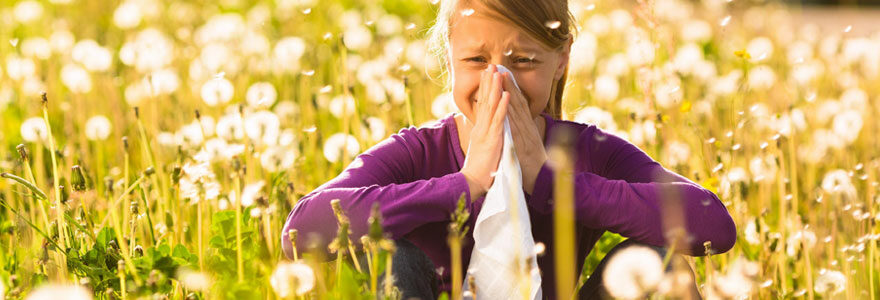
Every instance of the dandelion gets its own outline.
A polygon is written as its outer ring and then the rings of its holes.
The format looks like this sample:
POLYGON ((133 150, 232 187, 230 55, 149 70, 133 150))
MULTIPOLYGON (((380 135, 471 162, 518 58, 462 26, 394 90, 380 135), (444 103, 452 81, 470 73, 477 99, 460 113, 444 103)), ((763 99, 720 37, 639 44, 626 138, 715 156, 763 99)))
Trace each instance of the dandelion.
POLYGON ((715 283, 718 292, 729 297, 738 298, 748 296, 751 292, 754 286, 760 267, 757 263, 749 261, 742 257, 740 257, 733 261, 724 275, 718 277, 715 283))
POLYGON ((749 71, 748 77, 748 81, 749 87, 754 89, 763 90, 771 88, 775 83, 777 78, 775 73, 769 66, 763 65, 759 65, 749 71))
POLYGON ((217 136, 222 138, 227 141, 231 141, 238 140, 244 138, 245 131, 242 124, 242 120, 240 114, 236 113, 231 113, 222 117, 217 121, 215 129, 217 136))
POLYGON ((826 294, 833 295, 842 292, 846 287, 846 279, 845 275, 838 271, 822 269, 819 273, 820 274, 816 280, 814 284, 814 288, 815 292, 822 294, 826 294))
POLYGON ((295 150, 284 147, 270 147, 260 155, 260 161, 262 168, 269 172, 275 172, 289 170, 295 162, 296 156, 295 150))
POLYGON ((253 107, 268 107, 275 103, 277 97, 277 93, 274 87, 271 83, 265 82, 258 82, 251 85, 248 89, 246 95, 246 99, 249 105, 253 107))
POLYGON ((47 141, 49 132, 45 122, 42 118, 38 117, 33 117, 25 120, 22 124, 20 128, 20 132, 23 139, 28 142, 47 141))
POLYGON ((300 67, 300 58, 304 55, 306 48, 306 43, 302 38, 291 36, 285 37, 278 41, 273 49, 272 56, 276 66, 280 68, 279 70, 288 74, 298 72, 300 67))
POLYGON ((102 115, 95 115, 87 120, 85 127, 85 132, 86 136, 89 140, 96 141, 102 141, 107 139, 111 131, 112 127, 111 123, 108 118, 102 115))
POLYGON ((89 71, 105 71, 109 69, 112 63, 113 57, 112 53, 108 49, 101 46, 93 40, 87 39, 76 43, 71 50, 71 57, 74 61, 79 63, 89 71))
POLYGON ((194 291, 206 291, 210 289, 211 285, 211 279, 205 274, 201 272, 191 270, 187 268, 180 268, 177 273, 177 278, 179 281, 186 289, 194 291))
POLYGON ((328 161, 332 163, 338 162, 345 151, 350 157, 358 153, 360 149, 360 145, 355 137, 344 133, 337 133, 330 136, 325 142, 323 150, 323 154, 328 161))
POLYGON ((612 256, 603 274, 603 282, 610 294, 616 298, 633 299, 641 297, 646 293, 653 291, 658 285, 663 277, 663 264, 661 259, 657 252, 647 247, 641 246, 631 246, 620 251, 612 256))
POLYGON ((792 257, 796 255, 798 249, 809 249, 813 247, 817 241, 816 235, 811 231, 806 229, 802 229, 795 232, 788 238, 786 244, 787 244, 786 251, 787 254, 792 257))
POLYGON ((74 300, 92 300, 91 291, 84 287, 79 285, 64 285, 48 284, 37 288, 27 296, 26 300, 53 300, 57 299, 74 300))
POLYGON ((611 76, 603 74, 597 77, 594 84, 594 96, 599 100, 603 102, 610 102, 617 99, 620 90, 619 83, 617 79, 611 76))
POLYGON ((822 189, 827 193, 834 195, 841 195, 849 199, 855 199, 857 192, 847 171, 841 169, 837 169, 828 172, 824 177, 821 184, 822 189))
POLYGON ((276 144, 280 131, 280 120, 275 114, 269 111, 258 111, 247 116, 244 121, 244 129, 248 137, 259 144, 272 145, 276 144))
POLYGON ((370 138, 374 141, 379 141, 385 138, 386 134, 386 125, 383 120, 376 117, 368 117, 366 120, 368 126, 370 138))
POLYGON ((69 90, 75 93, 88 93, 92 88, 92 82, 90 76, 86 70, 74 64, 65 64, 61 70, 61 81, 69 90))
POLYGON ((39 59, 44 60, 48 59, 51 55, 51 48, 48 41, 46 39, 39 37, 26 39, 22 42, 21 51, 25 56, 31 57, 39 59))
POLYGON ((259 196, 262 189, 265 185, 265 181, 262 180, 246 185, 242 191, 241 196, 241 200, 240 204, 245 207, 253 205, 259 196))
POLYGON ((775 178, 778 168, 776 164, 776 160, 775 156, 770 155, 765 157, 755 157, 749 161, 749 169, 753 177, 752 177, 754 182, 758 182, 771 181, 775 178))
POLYGON ((346 48, 357 51, 366 50, 370 45, 372 41, 372 34, 369 29, 363 26, 356 26, 346 30, 343 34, 343 42, 346 48))
POLYGON ((612 114, 598 107, 593 106, 589 106, 582 109, 575 114, 574 119, 576 122, 595 125, 603 130, 612 131, 617 131, 617 125, 614 120, 612 114))
POLYGON ((142 18, 142 14, 141 9, 138 4, 132 1, 124 1, 118 6, 114 12, 113 17, 114 24, 118 27, 122 29, 130 29, 135 27, 140 24, 142 18))
POLYGON ((270 278, 270 284, 279 297, 286 298, 293 295, 303 295, 308 292, 314 287, 315 281, 315 275, 313 270, 306 264, 299 262, 281 262, 276 268, 270 278))
POLYGON ((853 110, 845 110, 834 117, 832 125, 833 132, 844 141, 846 145, 853 143, 858 137, 863 125, 862 115, 861 112, 853 110))
POLYGON ((759 222, 757 218, 751 218, 746 224, 744 230, 744 237, 747 242, 751 244, 756 245, 761 243, 760 234, 758 231, 757 222, 759 222))
POLYGON ((233 95, 234 88, 231 82, 224 78, 210 80, 202 85, 200 94, 203 101, 209 106, 214 106, 226 103, 230 101, 233 95))
POLYGON ((352 96, 348 95, 338 95, 332 99, 329 104, 329 110, 335 117, 340 118, 353 115, 356 108, 355 100, 352 96))
POLYGON ((12 11, 12 16, 19 22, 25 24, 33 22, 41 18, 43 13, 43 8, 41 4, 36 1, 28 0, 19 2, 15 6, 12 11))
POLYGON ((14 80, 19 80, 32 77, 35 73, 36 69, 36 66, 33 60, 29 58, 23 58, 16 55, 9 55, 6 59, 6 72, 8 77, 14 80))

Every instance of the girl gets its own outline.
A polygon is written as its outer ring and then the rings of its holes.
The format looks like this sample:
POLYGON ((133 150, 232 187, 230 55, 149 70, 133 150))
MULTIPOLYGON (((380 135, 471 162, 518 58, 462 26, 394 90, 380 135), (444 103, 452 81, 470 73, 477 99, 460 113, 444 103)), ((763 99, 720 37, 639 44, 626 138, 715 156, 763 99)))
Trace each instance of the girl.
MULTIPOLYGON (((716 195, 685 178, 667 170, 631 143, 591 125, 559 120, 574 25, 566 0, 443 0, 437 19, 430 31, 432 40, 444 62, 455 103, 461 113, 451 114, 431 126, 405 128, 361 154, 338 176, 303 197, 290 214, 283 231, 282 242, 287 257, 294 257, 287 233, 289 229, 298 229, 297 245, 316 241, 323 250, 336 234, 337 226, 329 201, 340 198, 342 208, 350 219, 352 236, 358 238, 367 232, 367 220, 372 203, 379 203, 385 231, 398 241, 398 250, 393 263, 396 283, 406 298, 413 296, 431 300, 440 290, 449 291, 450 263, 449 250, 446 243, 447 227, 460 195, 465 194, 470 215, 469 228, 473 228, 485 194, 493 182, 491 174, 497 166, 501 155, 503 122, 508 117, 522 174, 523 186, 535 241, 545 244, 546 253, 538 258, 544 298, 555 299, 553 244, 553 201, 554 171, 548 155, 549 141, 567 140, 575 157, 574 170, 577 261, 582 262, 605 230, 630 238, 612 251, 633 244, 647 244, 662 253, 672 224, 661 216, 672 210, 686 233, 674 249, 684 254, 704 255, 704 242, 710 242, 715 253, 725 252, 733 246, 736 238, 735 226, 726 209, 716 195), (499 75, 494 64, 506 65, 515 78, 499 75), (439 274, 439 285, 434 278, 434 270, 439 274)), ((600 268, 579 293, 582 298, 592 298, 602 291, 600 268)), ((468 265, 473 242, 469 231, 462 250, 464 256, 462 269, 468 265)))

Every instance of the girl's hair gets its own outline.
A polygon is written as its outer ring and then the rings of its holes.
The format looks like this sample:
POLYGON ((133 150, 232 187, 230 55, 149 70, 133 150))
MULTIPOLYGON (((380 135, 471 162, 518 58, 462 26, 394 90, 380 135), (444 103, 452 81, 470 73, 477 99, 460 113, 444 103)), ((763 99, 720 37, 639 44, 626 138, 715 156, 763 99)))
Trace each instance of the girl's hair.
MULTIPOLYGON (((467 9, 466 4, 476 2, 487 9, 493 17, 503 22, 510 22, 549 49, 558 49, 566 44, 569 38, 573 38, 572 30, 576 30, 574 26, 574 17, 568 9, 568 0, 440 0, 441 4, 435 22, 428 31, 428 45, 431 52, 438 58, 441 66, 445 66, 449 49, 449 35, 452 25, 449 21, 454 21, 457 8, 467 9)), ((562 97, 568 71, 567 64, 563 75, 553 88, 550 101, 544 111, 556 119, 561 118, 561 109, 562 97)), ((447 78, 447 86, 451 85, 450 78, 447 78)))

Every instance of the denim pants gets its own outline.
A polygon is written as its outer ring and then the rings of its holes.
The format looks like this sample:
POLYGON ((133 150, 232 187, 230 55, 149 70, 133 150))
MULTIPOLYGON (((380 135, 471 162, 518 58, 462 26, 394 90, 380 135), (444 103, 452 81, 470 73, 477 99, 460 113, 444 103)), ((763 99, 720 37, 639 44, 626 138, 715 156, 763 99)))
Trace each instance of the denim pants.
MULTIPOLYGON (((439 285, 440 281, 435 271, 434 265, 425 253, 412 243, 404 239, 396 240, 397 250, 392 258, 392 274, 396 280, 395 284, 401 293, 403 299, 416 299, 431 300, 436 299, 439 293, 439 285)), ((665 257, 667 252, 665 248, 642 244, 628 238, 614 247, 597 266, 592 275, 588 278, 583 287, 579 290, 578 299, 611 299, 602 283, 602 275, 610 257, 617 252, 628 247, 638 245, 647 247, 656 251, 661 257, 665 257)), ((691 299, 701 299, 694 280, 690 289, 691 299)), ((680 254, 674 254, 672 260, 681 260, 682 265, 688 266, 680 254)), ((359 260, 362 265, 366 265, 366 259, 363 255, 359 255, 359 260)), ((693 279, 693 272, 689 266, 687 270, 693 279)), ((379 282, 383 281, 384 273, 379 275, 379 282)), ((666 271, 671 271, 673 263, 670 263, 666 271)))

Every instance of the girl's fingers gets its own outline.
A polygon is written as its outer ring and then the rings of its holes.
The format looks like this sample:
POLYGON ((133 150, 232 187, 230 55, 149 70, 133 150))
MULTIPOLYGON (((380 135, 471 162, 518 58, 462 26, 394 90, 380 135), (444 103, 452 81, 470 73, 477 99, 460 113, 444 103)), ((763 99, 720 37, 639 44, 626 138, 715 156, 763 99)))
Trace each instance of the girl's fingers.
POLYGON ((494 115, 491 122, 493 126, 497 129, 503 130, 503 123, 504 119, 507 114, 511 96, 510 92, 504 91, 499 99, 499 103, 497 107, 497 110, 494 115))
POLYGON ((489 97, 488 104, 488 110, 490 113, 490 115, 494 115, 499 103, 502 91, 501 86, 501 73, 493 72, 490 87, 489 97))

